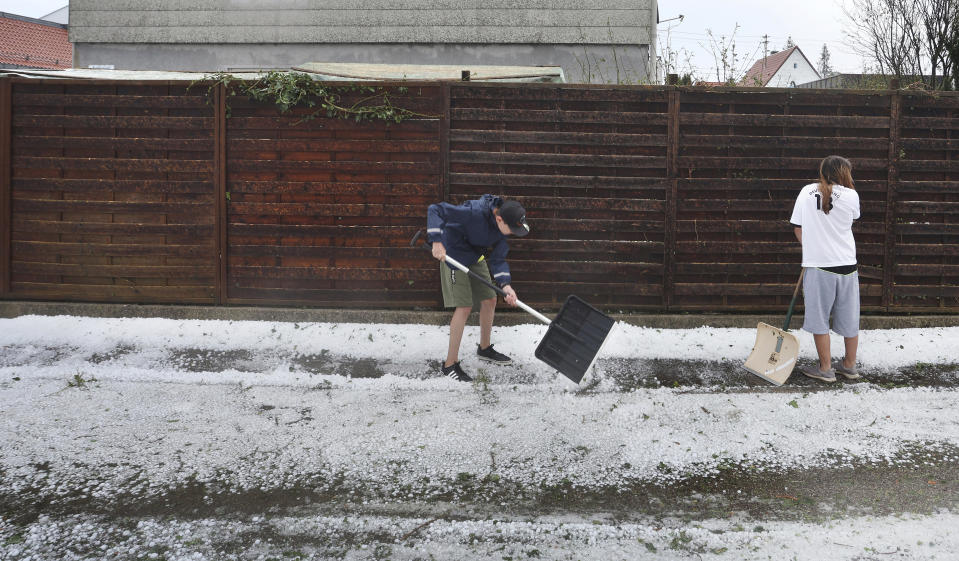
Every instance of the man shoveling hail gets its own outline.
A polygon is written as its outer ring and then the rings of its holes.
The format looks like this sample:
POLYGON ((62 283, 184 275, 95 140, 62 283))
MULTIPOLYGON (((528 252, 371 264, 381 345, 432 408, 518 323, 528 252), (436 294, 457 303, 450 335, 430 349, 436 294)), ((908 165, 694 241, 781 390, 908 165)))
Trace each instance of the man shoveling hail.
POLYGON ((476 200, 467 201, 458 206, 443 202, 430 205, 428 210, 427 229, 428 238, 432 245, 432 255, 440 261, 441 282, 444 306, 455 308, 450 324, 450 336, 447 356, 442 368, 443 374, 457 381, 469 382, 473 379, 460 367, 459 349, 466 322, 474 306, 479 306, 480 322, 480 342, 477 348, 477 357, 488 362, 506 365, 512 362, 511 358, 495 350, 490 340, 497 296, 494 290, 447 264, 445 258, 447 254, 489 282, 491 278, 504 290, 506 303, 515 307, 517 296, 511 285, 510 270, 505 258, 508 252, 507 235, 525 236, 530 232, 525 217, 526 211, 518 202, 487 194, 476 200))

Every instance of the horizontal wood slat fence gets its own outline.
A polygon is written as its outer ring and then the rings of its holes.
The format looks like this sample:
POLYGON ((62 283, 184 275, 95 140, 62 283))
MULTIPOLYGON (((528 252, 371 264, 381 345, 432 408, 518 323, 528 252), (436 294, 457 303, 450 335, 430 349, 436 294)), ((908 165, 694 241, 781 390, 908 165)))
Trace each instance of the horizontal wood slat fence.
POLYGON ((107 302, 391 308, 440 308, 437 263, 407 242, 425 224, 426 206, 441 199, 457 203, 489 192, 517 199, 526 206, 533 235, 511 242, 510 261, 518 294, 531 305, 554 310, 572 293, 608 311, 784 311, 799 273, 800 250, 788 221, 797 192, 816 178, 819 160, 832 153, 851 158, 864 212, 856 225, 863 311, 959 313, 959 95, 902 91, 838 91, 449 83, 385 84, 396 104, 432 116, 394 123, 323 119, 305 120, 307 109, 280 115, 273 106, 234 96, 181 82, 45 80, 2 77, 0 91, 0 298, 107 302))

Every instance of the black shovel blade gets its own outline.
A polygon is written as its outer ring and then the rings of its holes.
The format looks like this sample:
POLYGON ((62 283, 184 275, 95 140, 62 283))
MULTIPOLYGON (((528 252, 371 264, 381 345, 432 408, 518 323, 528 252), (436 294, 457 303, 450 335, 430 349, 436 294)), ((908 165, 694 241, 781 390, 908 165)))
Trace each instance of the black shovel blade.
POLYGON ((578 385, 596 357, 615 323, 614 320, 576 296, 571 294, 550 325, 545 336, 536 349, 534 356, 557 370, 578 385))

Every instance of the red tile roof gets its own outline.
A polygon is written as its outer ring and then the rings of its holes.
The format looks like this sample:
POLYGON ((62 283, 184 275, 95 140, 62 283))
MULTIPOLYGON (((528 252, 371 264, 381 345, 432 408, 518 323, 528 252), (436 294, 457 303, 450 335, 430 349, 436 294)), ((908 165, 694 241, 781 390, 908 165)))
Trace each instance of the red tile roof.
POLYGON ((56 69, 72 68, 73 46, 69 41, 67 28, 62 25, 43 22, 30 18, 12 17, 4 13, 0 18, 0 65, 31 68, 56 69))
POLYGON ((749 87, 767 86, 766 85, 794 51, 798 49, 798 45, 776 53, 759 60, 747 71, 742 80, 743 85, 749 87))

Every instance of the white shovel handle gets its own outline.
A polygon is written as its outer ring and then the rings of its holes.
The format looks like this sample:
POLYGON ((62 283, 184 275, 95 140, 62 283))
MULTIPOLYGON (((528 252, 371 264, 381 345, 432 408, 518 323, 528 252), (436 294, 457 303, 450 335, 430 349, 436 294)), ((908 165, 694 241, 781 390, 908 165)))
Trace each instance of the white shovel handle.
MULTIPOLYGON (((518 299, 516 301, 516 305, 532 315, 542 322, 549 325, 552 321, 542 314, 533 309, 518 299)), ((468 267, 467 267, 448 255, 446 255, 445 258, 446 262, 458 269, 468 274, 471 273, 468 267)), ((486 281, 480 277, 480 280, 492 288, 497 292, 505 296, 507 295, 502 289, 486 281)))

